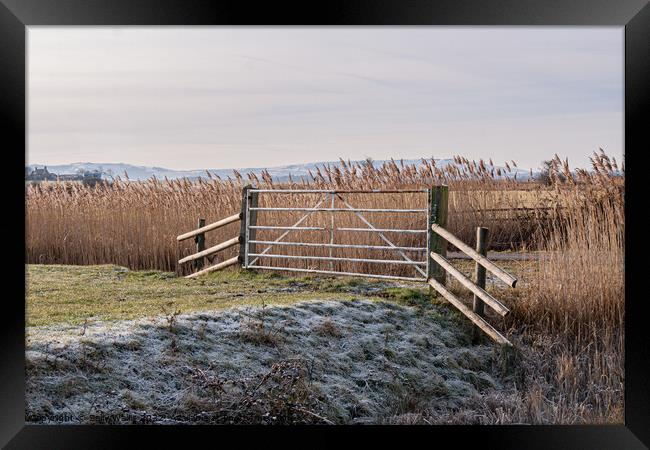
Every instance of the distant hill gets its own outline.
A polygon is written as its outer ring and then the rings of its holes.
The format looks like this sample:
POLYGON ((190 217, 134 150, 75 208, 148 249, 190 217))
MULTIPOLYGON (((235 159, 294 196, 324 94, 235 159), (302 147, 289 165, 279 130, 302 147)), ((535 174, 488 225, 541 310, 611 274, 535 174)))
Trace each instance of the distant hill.
MULTIPOLYGON (((176 170, 160 167, 140 166, 122 163, 102 163, 79 162, 63 165, 47 165, 49 172, 59 175, 68 174, 75 174, 80 172, 100 170, 105 174, 102 178, 120 177, 125 179, 125 171, 128 175, 129 179, 141 181, 149 179, 154 176, 160 179, 174 179, 183 178, 196 179, 200 177, 206 178, 206 171, 225 179, 233 176, 233 169, 212 169, 176 170)), ((328 164, 339 165, 338 161, 328 161, 263 168, 241 168, 235 169, 244 175, 251 172, 259 176, 263 170, 267 170, 276 181, 286 181, 289 175, 298 180, 301 176, 308 177, 310 169, 313 173, 317 166, 321 167, 328 164)), ((505 175, 512 177, 517 173, 517 179, 524 180, 528 179, 530 175, 529 171, 514 168, 509 172, 503 167, 494 165, 495 168, 500 168, 505 175)), ((454 163, 453 159, 436 159, 437 166, 441 168, 454 163)), ((404 164, 420 166, 422 162, 418 159, 405 159, 404 164)), ((387 160, 375 160, 372 165, 379 168, 387 160)), ((33 164, 26 167, 31 171, 34 167, 43 168, 43 164, 33 164)), ((492 168, 487 164, 488 169, 492 168)))

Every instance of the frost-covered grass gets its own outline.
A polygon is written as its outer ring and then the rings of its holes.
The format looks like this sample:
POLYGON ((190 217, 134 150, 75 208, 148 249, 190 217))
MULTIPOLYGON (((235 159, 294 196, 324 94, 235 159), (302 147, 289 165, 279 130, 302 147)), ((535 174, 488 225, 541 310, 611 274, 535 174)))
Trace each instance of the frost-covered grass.
POLYGON ((223 311, 164 316, 130 321, 99 322, 85 326, 55 325, 27 328, 27 417, 29 422, 68 422, 83 423, 103 421, 136 422, 143 419, 158 423, 344 423, 423 422, 466 408, 481 394, 502 387, 493 366, 494 345, 470 345, 471 330, 448 308, 406 306, 390 301, 361 299, 342 301, 324 293, 323 300, 296 303, 290 306, 240 307, 223 311))
POLYGON ((442 302, 432 301, 425 286, 354 278, 284 277, 275 274, 226 271, 196 280, 186 280, 164 272, 133 272, 117 266, 28 266, 27 327, 27 417, 29 422, 48 423, 137 422, 176 423, 422 423, 444 422, 463 411, 470 418, 476 401, 492 392, 501 392, 505 380, 498 349, 486 340, 475 343, 469 322, 442 302))
MULTIPOLYGON (((608 416, 574 394, 581 385, 569 382, 582 377, 564 351, 555 359, 549 356, 558 337, 523 330, 491 314, 487 319, 509 337, 516 347, 502 350, 474 330, 469 321, 443 300, 431 298, 425 285, 351 278, 297 277, 229 270, 190 281, 165 272, 134 272, 118 266, 27 266, 27 420, 36 423, 180 423, 468 423, 491 424, 522 423, 620 423, 619 405, 608 416)), ((517 290, 503 288, 488 276, 488 289, 516 312, 535 296, 538 261, 505 261, 499 264, 520 278, 517 290)), ((594 386, 592 397, 617 405, 618 392, 602 383, 594 386)), ((468 291, 449 279, 449 289, 471 303, 468 291)), ((471 261, 453 261, 468 276, 474 271, 471 261)))

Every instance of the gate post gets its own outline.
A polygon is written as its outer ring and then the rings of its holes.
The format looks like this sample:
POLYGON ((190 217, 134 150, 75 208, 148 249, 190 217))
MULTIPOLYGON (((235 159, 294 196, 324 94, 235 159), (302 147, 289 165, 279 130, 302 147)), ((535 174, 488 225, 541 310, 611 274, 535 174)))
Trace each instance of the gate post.
POLYGON ((241 216, 240 225, 240 240, 239 253, 238 260, 242 267, 246 267, 246 257, 245 259, 247 241, 246 243, 247 218, 248 192, 252 187, 249 183, 248 185, 244 186, 242 190, 241 216))
MULTIPOLYGON (((428 246, 427 258, 429 263, 428 268, 427 278, 433 278, 440 283, 444 285, 446 280, 446 271, 431 258, 430 253, 434 252, 446 257, 447 245, 447 241, 436 233, 432 231, 431 226, 434 223, 442 227, 446 227, 447 223, 448 203, 448 186, 444 185, 434 186, 430 189, 429 209, 429 222, 427 226, 428 246)), ((430 287, 430 294, 437 295, 436 291, 430 287)))
MULTIPOLYGON (((482 255, 487 257, 487 243, 488 229, 483 227, 477 227, 477 232, 476 237, 477 241, 476 246, 476 251, 482 255)), ((486 282, 486 268, 477 262, 475 264, 475 279, 476 285, 485 290, 486 282)), ((484 317, 484 302, 474 294, 473 299, 473 311, 479 315, 484 317)))
MULTIPOLYGON (((196 245, 196 252, 198 253, 205 250, 205 234, 201 233, 194 238, 196 245)), ((195 269, 198 270, 202 269, 204 265, 204 258, 200 258, 194 261, 195 269)), ((198 218, 198 227, 199 229, 205 226, 205 218, 198 218)))
MULTIPOLYGON (((258 207, 258 200, 259 192, 248 192, 249 203, 249 207, 258 207)), ((248 210, 248 221, 249 227, 257 225, 257 211, 252 211, 248 210)), ((249 229, 248 234, 248 241, 254 240, 256 239, 256 229, 249 229)), ((248 251, 256 254, 255 248, 257 244, 251 244, 248 242, 248 251)))
POLYGON ((257 211, 250 211, 249 207, 258 207, 258 192, 248 192, 254 187, 249 184, 243 187, 242 192, 241 218, 240 227, 240 241, 239 256, 238 258, 243 267, 247 267, 246 255, 247 249, 250 249, 248 241, 255 239, 256 230, 248 227, 256 225, 257 219, 257 211), (248 229, 248 236, 247 233, 247 227, 248 229))

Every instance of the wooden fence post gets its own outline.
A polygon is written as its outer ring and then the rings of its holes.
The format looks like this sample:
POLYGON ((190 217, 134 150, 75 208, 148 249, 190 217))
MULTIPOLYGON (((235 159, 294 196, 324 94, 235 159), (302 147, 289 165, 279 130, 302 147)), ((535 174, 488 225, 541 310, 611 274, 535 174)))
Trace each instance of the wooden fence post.
MULTIPOLYGON (((206 234, 202 233, 196 236, 195 236, 194 240, 196 244, 196 251, 197 253, 205 250, 205 235, 206 234)), ((204 265, 204 258, 200 258, 194 261, 194 265, 196 270, 202 269, 204 265)), ((205 218, 198 218, 198 228, 201 228, 205 226, 205 218)))
POLYGON ((247 211, 248 191, 253 187, 250 185, 245 185, 242 190, 241 218, 240 227, 240 243, 238 260, 242 266, 245 264, 246 238, 246 215, 247 211))
MULTIPOLYGON (((259 192, 248 192, 249 200, 249 207, 258 207, 258 202, 259 192)), ((249 211, 249 219, 248 217, 249 226, 255 226, 257 223, 257 211, 249 211)), ((249 241, 256 239, 256 229, 249 229, 249 235, 248 237, 249 241)), ((256 253, 256 244, 249 244, 249 252, 256 253)))
MULTIPOLYGON (((428 236, 428 252, 427 256, 429 259, 428 271, 427 278, 433 278, 444 286, 446 281, 446 271, 430 257, 430 252, 434 252, 446 257, 447 245, 447 241, 436 233, 432 231, 431 226, 434 223, 442 227, 446 227, 447 223, 448 203, 448 185, 432 186, 429 204, 430 212, 429 211, 428 236)), ((430 287, 430 294, 437 295, 436 291, 430 287)))
MULTIPOLYGON (((476 240, 477 238, 476 247, 476 251, 482 255, 487 256, 487 245, 488 229, 483 227, 477 227, 476 240)), ((475 284, 485 290, 486 284, 486 269, 476 261, 475 266, 475 284)), ((473 301, 473 311, 483 317, 484 315, 484 302, 474 294, 473 301)))

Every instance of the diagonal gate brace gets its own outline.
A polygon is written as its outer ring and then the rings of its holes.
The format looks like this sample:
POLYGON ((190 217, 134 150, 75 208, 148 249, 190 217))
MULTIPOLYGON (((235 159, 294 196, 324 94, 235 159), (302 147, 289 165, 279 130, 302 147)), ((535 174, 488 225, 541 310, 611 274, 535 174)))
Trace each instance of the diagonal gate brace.
MULTIPOLYGON (((356 211, 354 207, 349 204, 341 195, 337 193, 337 197, 341 200, 348 209, 353 210, 354 214, 362 221, 372 230, 377 230, 377 228, 375 227, 357 211, 356 211)), ((398 247, 390 241, 382 232, 376 231, 381 239, 387 244, 391 247, 396 248, 398 247)), ((403 251, 397 250, 398 253, 407 261, 414 263, 414 261, 407 256, 403 251)), ((413 266, 418 272, 426 278, 428 273, 416 265, 413 266)))
MULTIPOLYGON (((312 210, 308 212, 301 218, 295 223, 291 227, 297 227, 309 217, 326 199, 324 196, 314 207, 311 208, 312 210)), ((272 248, 273 244, 267 246, 263 251, 259 253, 259 256, 255 257, 252 261, 248 263, 248 266, 252 266, 260 257, 268 252, 272 248)), ((283 239, 293 230, 287 230, 281 235, 276 239, 272 242, 275 243, 279 242, 283 239)))

